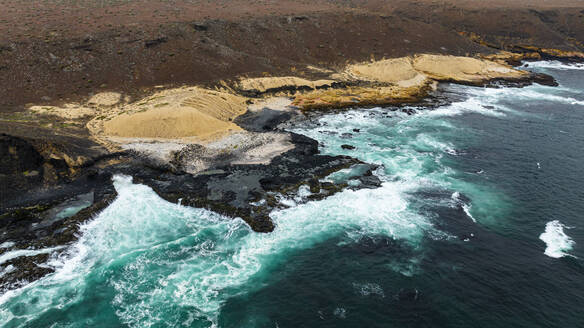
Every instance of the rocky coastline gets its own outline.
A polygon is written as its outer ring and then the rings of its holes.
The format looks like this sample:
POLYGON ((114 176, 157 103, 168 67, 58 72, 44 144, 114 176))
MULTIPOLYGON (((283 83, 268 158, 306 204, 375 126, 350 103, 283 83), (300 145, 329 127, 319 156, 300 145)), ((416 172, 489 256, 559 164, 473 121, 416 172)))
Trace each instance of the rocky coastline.
MULTIPOLYGON (((36 254, 38 250, 51 250, 61 252, 78 238, 79 226, 92 218, 116 198, 116 192, 111 179, 116 174, 132 176, 135 183, 147 184, 163 199, 178 204, 208 209, 230 217, 240 217, 257 233, 268 233, 275 228, 269 216, 271 210, 289 207, 289 200, 296 199, 303 188, 308 200, 322 199, 346 188, 378 188, 381 182, 373 173, 377 167, 350 157, 319 155, 318 142, 307 137, 285 131, 286 125, 330 109, 341 110, 344 106, 336 101, 327 106, 311 107, 293 111, 269 108, 271 99, 287 99, 281 95, 304 95, 322 90, 340 90, 346 92, 347 86, 334 85, 330 88, 314 89, 287 87, 283 89, 256 92, 257 99, 267 99, 267 107, 257 106, 236 117, 234 121, 248 133, 257 133, 242 142, 240 151, 229 145, 212 152, 210 147, 192 143, 160 157, 136 148, 117 149, 109 151, 82 151, 79 143, 91 143, 97 148, 94 140, 88 139, 67 140, 69 144, 36 143, 25 139, 4 134, 0 139, 4 172, 11 173, 2 177, 14 187, 3 189, 1 239, 9 242, 0 249, 0 256, 20 249, 31 251, 20 256, 3 260, 0 287, 4 291, 15 288, 52 272, 51 268, 42 264, 49 260, 49 253, 36 254), (258 164, 248 160, 238 163, 256 148, 274 143, 273 138, 257 145, 250 145, 250 141, 267 134, 281 134, 285 139, 277 139, 278 144, 287 143, 285 147, 281 147, 264 162, 258 164), (335 182, 327 181, 325 177, 340 170, 350 171, 348 180, 335 182), (192 164, 202 158, 208 159, 204 167, 192 164), (66 210, 77 206, 77 210, 68 214, 66 210)), ((423 86, 415 97, 408 99, 378 99, 371 103, 365 100, 349 107, 362 107, 391 104, 397 110, 401 110, 399 104, 438 104, 440 94, 423 86)), ((538 82, 554 85, 553 78, 539 75, 527 75, 509 78, 499 77, 465 84, 496 87, 503 81, 505 85, 519 87, 538 82)), ((361 88, 372 86, 361 81, 361 88)), ((151 141, 150 145, 157 145, 157 141, 151 141)))
MULTIPOLYGON (((319 3, 329 14, 307 10, 266 17, 185 20, 155 29, 152 24, 137 30, 97 30, 89 37, 74 35, 62 39, 58 33, 25 38, 7 34, 13 40, 0 40, 0 81, 5 85, 0 110, 0 293, 16 288, 52 272, 46 264, 50 256, 64 251, 78 238, 79 226, 94 217, 117 197, 111 178, 118 174, 132 176, 135 182, 147 185, 168 202, 212 210, 228 217, 240 217, 257 233, 270 233, 275 227, 268 214, 275 209, 286 208, 302 192, 308 200, 322 199, 348 188, 378 188, 381 183, 374 173, 378 167, 351 157, 320 155, 316 140, 286 131, 286 126, 330 110, 387 106, 408 112, 402 105, 434 106, 446 101, 436 88, 441 82, 490 87, 521 87, 534 83, 557 86, 552 76, 528 73, 511 67, 533 60, 584 61, 584 47, 570 38, 534 39, 544 28, 539 26, 524 37, 509 38, 483 21, 475 21, 477 33, 436 27, 435 17, 412 15, 426 10, 398 7, 392 14, 333 7, 319 3), (274 55, 258 49, 256 37, 264 37, 274 55), (341 170, 349 177, 342 181, 331 181, 326 177, 341 170), (287 36, 295 46, 271 37, 273 30, 287 36), (362 49, 353 45, 367 35, 368 46, 362 49), (330 44, 331 37, 343 44, 330 44), (525 46, 531 40, 537 46, 525 46), (315 25, 322 35, 315 35, 315 25)), ((570 8, 557 11, 568 18, 579 13, 570 8)), ((443 16, 450 17, 452 8, 444 8, 443 16)), ((380 3, 368 1, 375 8, 380 3)))

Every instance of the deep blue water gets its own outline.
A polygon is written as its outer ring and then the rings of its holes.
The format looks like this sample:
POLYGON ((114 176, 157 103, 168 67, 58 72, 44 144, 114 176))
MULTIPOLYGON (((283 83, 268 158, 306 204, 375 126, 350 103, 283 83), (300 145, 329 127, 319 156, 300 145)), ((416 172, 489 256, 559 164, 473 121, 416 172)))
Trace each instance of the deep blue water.
MULTIPOLYGON (((561 87, 531 86, 523 88, 482 88, 447 85, 441 87, 453 103, 435 109, 417 108, 413 116, 388 108, 363 109, 325 115, 291 128, 320 141, 322 153, 350 155, 381 166, 375 173, 383 182, 381 189, 346 191, 319 202, 289 201, 298 205, 271 214, 278 228, 271 234, 254 234, 241 220, 230 220, 205 210, 186 208, 163 201, 145 186, 132 184, 130 177, 117 177, 118 199, 93 221, 82 228, 83 236, 67 258, 53 260, 57 273, 0 298, 0 322, 6 327, 461 327, 584 327, 584 164, 584 67, 549 62, 533 63, 529 67, 555 76, 561 87), (356 150, 342 150, 341 144, 355 145, 356 150)), ((348 171, 329 177, 341 180, 348 171)))

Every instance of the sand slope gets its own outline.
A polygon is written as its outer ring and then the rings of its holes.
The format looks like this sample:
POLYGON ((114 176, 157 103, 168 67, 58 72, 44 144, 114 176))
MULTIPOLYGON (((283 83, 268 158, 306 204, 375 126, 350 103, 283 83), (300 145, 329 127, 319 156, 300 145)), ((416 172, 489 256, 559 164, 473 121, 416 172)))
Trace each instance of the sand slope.
POLYGON ((477 58, 454 56, 433 55, 426 54, 415 56, 413 62, 414 69, 425 74, 434 79, 440 81, 451 81, 476 83, 498 78, 521 78, 526 76, 530 73, 513 69, 512 67, 491 61, 477 58))
POLYGON ((117 108, 111 115, 109 120, 103 122, 103 134, 107 136, 138 138, 175 138, 192 137, 205 138, 217 134, 223 134, 242 129, 230 121, 246 111, 246 98, 223 92, 204 89, 196 87, 181 88, 162 91, 138 102, 117 108))
POLYGON ((468 57, 424 54, 411 57, 405 57, 352 65, 347 68, 347 73, 354 78, 394 84, 403 87, 408 87, 426 84, 426 77, 439 81, 473 82, 477 83, 496 78, 518 78, 525 77, 528 73, 514 69, 505 64, 484 59, 468 57))
POLYGON ((424 54, 411 57, 404 57, 350 65, 346 69, 343 75, 349 80, 378 82, 369 86, 339 89, 319 90, 295 95, 294 104, 303 110, 333 107, 373 106, 419 101, 434 87, 437 81, 455 81, 453 82, 480 84, 496 78, 519 79, 528 77, 529 73, 517 70, 505 64, 477 58, 424 54))
POLYGON ((347 72, 351 75, 357 78, 375 81, 395 84, 403 87, 407 87, 424 84, 426 80, 426 76, 413 68, 413 61, 411 57, 403 57, 401 58, 389 59, 368 63, 351 65, 347 68, 347 72))

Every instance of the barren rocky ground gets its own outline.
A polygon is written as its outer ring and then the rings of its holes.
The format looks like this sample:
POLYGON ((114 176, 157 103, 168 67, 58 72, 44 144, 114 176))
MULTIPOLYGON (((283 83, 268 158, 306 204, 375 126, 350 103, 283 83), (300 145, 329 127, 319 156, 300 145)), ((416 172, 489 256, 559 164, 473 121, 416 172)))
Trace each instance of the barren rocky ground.
POLYGON ((306 65, 333 68, 351 62, 429 52, 460 55, 495 52, 496 48, 511 49, 524 45, 565 50, 583 50, 584 32, 584 6, 578 1, 551 2, 547 1, 380 1, 374 0, 354 1, 200 1, 196 0, 154 1, 71 1, 37 0, 31 1, 1 0, 0 17, 0 108, 3 112, 20 110, 24 104, 34 102, 60 102, 84 98, 98 91, 113 90, 135 94, 157 85, 212 84, 242 75, 255 76, 285 74, 316 76, 318 72, 306 70, 306 65))

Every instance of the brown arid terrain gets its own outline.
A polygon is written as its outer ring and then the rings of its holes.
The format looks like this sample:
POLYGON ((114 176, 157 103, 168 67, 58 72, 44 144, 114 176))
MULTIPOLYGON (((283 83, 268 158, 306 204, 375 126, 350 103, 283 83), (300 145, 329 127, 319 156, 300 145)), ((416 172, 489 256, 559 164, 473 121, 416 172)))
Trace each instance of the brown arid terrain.
MULTIPOLYGON (((520 87, 530 83, 555 84, 553 78, 512 68, 523 60, 554 59, 569 61, 584 61, 584 2, 577 0, 546 1, 452 0, 442 1, 420 0, 258 1, 142 0, 0 0, 0 234, 18 240, 13 248, 61 247, 77 239, 77 226, 105 207, 116 195, 110 180, 113 174, 126 174, 151 187, 164 199, 243 218, 255 231, 268 232, 274 228, 269 217, 270 210, 284 206, 273 194, 294 192, 303 183, 322 198, 349 186, 320 183, 327 174, 355 165, 366 165, 361 181, 364 188, 378 188, 379 180, 370 172, 376 167, 347 156, 320 156, 317 141, 279 129, 277 125, 303 118, 309 111, 413 103, 433 98, 438 84, 444 82, 485 86, 498 81, 520 87), (53 221, 55 210, 81 202, 78 195, 87 195, 90 205, 69 218, 53 221)), ((23 278, 34 280, 49 272, 38 265, 47 260, 21 256, 12 262, 20 269, 0 283, 0 289, 23 278)))
POLYGON ((317 72, 304 69, 309 65, 333 69, 370 59, 393 58, 422 53, 461 55, 489 54, 502 50, 530 51, 525 46, 573 51, 584 51, 584 6, 581 1, 573 0, 464 1, 460 0, 440 1, 384 1, 378 0, 318 1, 203 1, 193 0, 155 1, 33 0, 29 1, 1 0, 0 5, 0 105, 2 111, 19 111, 25 103, 56 103, 87 98, 99 91, 120 91, 132 94, 160 85, 215 84, 222 80, 231 80, 239 76, 290 75, 318 78, 317 72))

